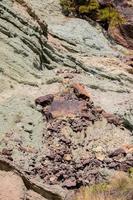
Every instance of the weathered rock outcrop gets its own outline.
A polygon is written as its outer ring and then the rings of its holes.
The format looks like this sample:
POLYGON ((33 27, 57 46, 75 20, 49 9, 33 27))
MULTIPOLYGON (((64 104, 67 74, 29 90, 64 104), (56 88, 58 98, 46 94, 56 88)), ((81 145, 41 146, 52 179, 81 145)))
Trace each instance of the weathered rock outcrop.
POLYGON ((60 0, 60 5, 61 3, 63 13, 67 16, 73 15, 82 18, 84 18, 89 21, 91 19, 100 23, 109 34, 113 38, 120 44, 121 44, 126 47, 133 49, 133 41, 132 43, 133 37, 133 30, 132 32, 133 26, 133 16, 132 12, 133 8, 133 1, 131 0, 121 0, 123 1, 115 0, 90 0, 78 1, 68 0, 64 1, 60 0))
POLYGON ((132 164, 132 157, 131 152, 127 152, 127 148, 132 149, 131 144, 133 125, 133 88, 132 67, 123 62, 126 54, 128 53, 126 49, 117 45, 106 37, 102 29, 97 25, 93 25, 83 19, 73 18, 67 18, 62 15, 60 6, 58 0, 51 0, 47 1, 37 0, 1 0, 0 5, 0 52, 1 56, 0 69, 0 155, 1 159, 0 163, 0 170, 11 171, 10 173, 1 172, 12 181, 18 174, 18 178, 24 187, 27 199, 39 199, 39 198, 51 200, 65 198, 66 194, 66 189, 62 189, 60 186, 67 188, 76 187, 80 187, 86 180, 90 181, 100 180, 103 174, 112 174, 114 170, 120 169, 127 171, 132 164), (77 119, 66 121, 61 116, 67 116, 72 110, 74 115, 83 111, 87 101, 82 102, 83 95, 88 95, 94 103, 94 106, 101 106, 105 111, 103 120, 93 121, 95 112, 89 116, 92 121, 81 120, 77 119), (68 101, 69 94, 60 107, 60 101, 54 97, 58 93, 60 98, 63 91, 67 89, 72 85, 77 96, 74 102, 68 101), (118 126, 113 123, 107 123, 114 121, 111 114, 116 114, 123 118, 127 128, 118 126), (44 110, 45 116, 42 115, 42 108, 37 104, 50 106, 48 110, 44 110), (112 150, 116 157, 108 158, 108 152, 112 150), (54 121, 49 121, 52 113, 54 117, 62 118, 54 121), (60 116, 60 110, 65 104, 67 106, 60 116), (90 159, 89 155, 92 154, 92 150, 95 155, 90 159), (79 173, 82 167, 84 171, 83 175, 79 173), (126 144, 123 151, 118 150, 126 144), (50 186, 56 183, 60 187, 50 186), (38 99, 34 102, 38 96, 45 96, 38 99), (85 85, 85 90, 83 90, 82 83, 85 85), (104 167, 109 167, 108 169, 104 171, 104 167), (98 173, 94 170, 98 167, 98 173), (106 112, 112 113, 108 116, 106 112), (50 187, 44 184, 49 183, 50 187), (64 170, 62 174, 60 168, 64 170), (5 162, 2 157, 7 159, 5 162), (54 99, 56 101, 51 105, 54 99), (81 156, 85 158, 80 160, 81 156))
POLYGON ((133 1, 131 0, 121 0, 123 1, 115 0, 110 0, 108 1, 100 0, 101 4, 105 5, 109 3, 113 5, 121 14, 122 15, 123 15, 125 19, 125 23, 121 25, 118 27, 116 27, 109 32, 114 39, 124 46, 129 48, 133 49, 133 1))
POLYGON ((37 85, 37 79, 35 82, 35 79, 40 77, 39 71, 46 67, 51 68, 57 67, 57 63, 62 63, 63 57, 52 48, 47 42, 47 34, 48 36, 47 28, 47 24, 36 15, 34 10, 26 3, 22 0, 18 0, 14 1, 10 0, 2 0, 0 3, 0 51, 1 57, 0 72, 5 75, 14 80, 20 83, 35 85, 37 85))
POLYGON ((54 200, 54 199, 58 200, 62 200, 65 198, 66 194, 65 190, 62 189, 57 186, 54 187, 39 183, 38 181, 30 178, 22 171, 11 163, 11 162, 3 158, 0 158, 0 175, 1 179, 0 186, 0 196, 2 199, 3 200, 7 200, 12 199, 19 200, 23 199, 30 200, 54 200))
POLYGON ((49 63, 48 58, 46 60, 46 54, 42 51, 43 46, 46 42, 47 31, 47 27, 45 22, 43 28, 26 12, 24 6, 19 8, 19 4, 16 4, 9 0, 10 1, 0 1, 0 38, 1 36, 0 43, 1 49, 0 49, 2 60, 1 59, 0 69, 1 73, 21 83, 25 81, 25 83, 29 81, 29 82, 33 80, 34 76, 36 76, 37 69, 40 70, 43 68, 44 61, 45 59, 45 63, 49 63), (22 15, 19 15, 21 11, 22 15))

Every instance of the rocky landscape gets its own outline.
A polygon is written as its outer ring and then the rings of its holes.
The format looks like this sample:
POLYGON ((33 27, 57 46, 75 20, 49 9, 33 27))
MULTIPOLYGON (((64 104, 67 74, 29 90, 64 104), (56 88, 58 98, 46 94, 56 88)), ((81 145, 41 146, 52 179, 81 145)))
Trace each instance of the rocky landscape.
POLYGON ((58 200, 64 199, 69 200, 73 198, 73 193, 82 186, 89 185, 106 181, 117 171, 123 171, 127 173, 133 166, 133 89, 132 34, 127 35, 127 28, 132 26, 132 1, 122 1, 120 5, 118 1, 112 1, 128 20, 125 26, 121 28, 123 34, 118 36, 118 32, 114 30, 115 37, 110 38, 108 34, 98 23, 79 18, 72 15, 66 17, 62 14, 62 10, 59 0, 0 0, 0 56, 1 60, 0 65, 0 200, 18 200, 22 199, 27 200, 58 200))

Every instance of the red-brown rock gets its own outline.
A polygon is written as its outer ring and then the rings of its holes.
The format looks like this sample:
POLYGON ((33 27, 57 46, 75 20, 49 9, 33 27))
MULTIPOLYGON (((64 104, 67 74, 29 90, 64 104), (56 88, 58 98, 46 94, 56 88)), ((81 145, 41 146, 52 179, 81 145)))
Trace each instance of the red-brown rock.
POLYGON ((76 83, 71 86, 75 89, 74 90, 75 94, 79 97, 91 98, 90 97, 91 95, 87 89, 84 85, 79 83, 76 83))
POLYGON ((109 154, 109 156, 110 158, 115 157, 119 155, 127 156, 126 155, 126 153, 124 149, 122 148, 118 148, 120 149, 117 149, 113 152, 109 154))
POLYGON ((116 41, 122 45, 131 49, 133 49, 133 1, 131 0, 99 0, 99 1, 103 6, 107 6, 109 4, 113 5, 125 19, 125 20, 124 24, 122 24, 116 27, 109 29, 109 33, 116 41))
POLYGON ((52 103, 53 99, 54 99, 54 95, 50 94, 49 95, 43 96, 40 97, 35 100, 36 106, 37 104, 42 106, 46 106, 52 103))
POLYGON ((71 188, 76 187, 76 179, 75 178, 71 178, 66 180, 65 180, 63 184, 63 186, 67 188, 71 188))
POLYGON ((83 111, 86 107, 86 102, 82 101, 74 100, 67 100, 60 98, 57 100, 53 101, 51 105, 47 108, 46 109, 44 107, 44 111, 45 115, 46 113, 50 115, 51 115, 52 118, 65 117, 71 117, 75 116, 83 111), (46 110, 47 109, 47 112, 46 110))

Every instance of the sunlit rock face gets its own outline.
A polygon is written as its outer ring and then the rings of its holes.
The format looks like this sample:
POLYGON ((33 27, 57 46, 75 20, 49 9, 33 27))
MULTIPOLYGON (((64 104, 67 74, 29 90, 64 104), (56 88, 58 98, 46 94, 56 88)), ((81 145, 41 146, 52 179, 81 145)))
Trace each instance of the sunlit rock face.
POLYGON ((103 0, 99 0, 100 3, 104 6, 108 5, 106 4, 111 4, 123 15, 125 19, 125 23, 120 25, 120 26, 115 28, 115 29, 110 31, 111 36, 118 42, 124 46, 129 48, 133 49, 133 1, 131 0, 120 0, 122 1, 116 0, 109 0, 107 1, 103 0))
POLYGON ((25 198, 28 200, 47 200, 65 200, 66 193, 70 193, 81 186, 99 182, 117 170, 124 170, 126 173, 133 164, 133 148, 132 144, 133 138, 132 132, 133 128, 133 68, 127 64, 125 57, 128 50, 121 46, 116 44, 115 41, 110 39, 100 25, 90 22, 86 20, 73 17, 66 17, 62 14, 59 0, 51 0, 47 1, 43 0, 0 0, 0 180, 2 180, 0 186, 0 195, 7 196, 6 200, 25 198), (14 191, 12 197, 10 197, 10 191, 14 191), (12 171, 2 173, 1 170, 12 171), (17 170, 17 175, 13 174, 17 170))
POLYGON ((35 74, 37 74, 37 70, 41 70, 43 66, 42 67, 43 54, 42 47, 46 40, 47 30, 47 26, 44 21, 41 27, 41 20, 39 24, 39 20, 34 13, 31 8, 26 7, 26 5, 22 5, 16 1, 7 0, 5 1, 1 0, 0 3, 0 13, 1 11, 0 18, 0 50, 1 58, 0 71, 5 75, 21 83, 27 83, 34 80, 35 74))

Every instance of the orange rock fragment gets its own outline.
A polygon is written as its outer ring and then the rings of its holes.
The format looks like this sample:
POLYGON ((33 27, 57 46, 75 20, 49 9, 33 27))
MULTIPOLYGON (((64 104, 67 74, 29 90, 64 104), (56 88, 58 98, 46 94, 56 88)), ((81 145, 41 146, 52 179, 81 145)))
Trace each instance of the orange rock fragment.
POLYGON ((126 153, 133 153, 133 144, 125 144, 124 146, 123 144, 123 149, 124 149, 126 153))
POLYGON ((67 161, 71 161, 72 158, 70 154, 65 154, 64 156, 64 160, 67 161))
POLYGON ((91 95, 87 89, 83 84, 79 83, 75 83, 72 85, 72 89, 73 88, 75 93, 78 97, 81 96, 86 98, 90 98, 91 95))

